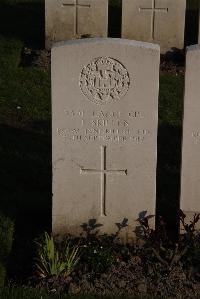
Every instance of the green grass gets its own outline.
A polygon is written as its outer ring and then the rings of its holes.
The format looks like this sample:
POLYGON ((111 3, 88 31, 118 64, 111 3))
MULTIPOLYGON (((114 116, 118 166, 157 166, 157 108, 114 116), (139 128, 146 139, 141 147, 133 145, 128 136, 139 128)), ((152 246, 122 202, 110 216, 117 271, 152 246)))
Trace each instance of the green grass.
POLYGON ((189 0, 187 1, 188 3, 187 4, 190 9, 198 9, 199 5, 199 0, 189 0))
MULTIPOLYGON (((1 108, 0 122, 9 125, 20 128, 28 128, 30 129, 39 123, 46 122, 50 129, 50 79, 49 73, 33 68, 24 68, 20 66, 21 54, 23 44, 20 41, 11 39, 7 40, 4 38, 0 37, 0 62, 2 71, 0 89, 0 110, 1 108)), ((45 130, 41 125, 41 133, 45 130)))
POLYGON ((8 39, 0 36, 0 63, 1 67, 0 86, 0 130, 1 134, 0 157, 1 166, 0 175, 2 179, 1 198, 0 209, 7 210, 15 215, 21 212, 20 210, 36 212, 39 203, 41 204, 39 211, 50 210, 47 208, 50 203, 50 192, 51 188, 49 183, 50 175, 50 170, 51 148, 50 134, 51 126, 50 83, 50 77, 49 72, 34 68, 25 68, 20 66, 21 52, 24 45, 21 41, 12 38, 8 39), (49 204, 45 207, 47 196, 49 204), (48 184, 49 192, 46 188, 48 184))
POLYGON ((160 124, 168 124, 172 126, 181 126, 182 122, 182 118, 183 102, 182 103, 183 95, 183 91, 184 79, 183 75, 179 75, 177 76, 173 74, 169 74, 167 73, 165 74, 161 74, 160 77, 159 103, 159 120, 160 124))

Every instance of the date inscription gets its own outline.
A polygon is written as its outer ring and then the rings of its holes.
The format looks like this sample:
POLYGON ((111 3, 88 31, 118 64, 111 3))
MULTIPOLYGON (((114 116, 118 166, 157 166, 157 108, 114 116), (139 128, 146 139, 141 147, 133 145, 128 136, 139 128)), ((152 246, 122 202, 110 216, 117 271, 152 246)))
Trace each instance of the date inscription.
POLYGON ((61 127, 57 128, 57 134, 62 137, 72 142, 97 142, 112 143, 110 142, 119 143, 125 143, 129 142, 140 143, 144 142, 151 134, 150 130, 142 126, 142 120, 141 125, 138 125, 138 120, 141 120, 145 119, 145 114, 141 111, 134 110, 125 112, 117 111, 110 111, 96 110, 88 112, 89 111, 79 110, 65 109, 64 114, 66 118, 66 127, 61 127), (137 126, 135 124, 137 120, 137 126))

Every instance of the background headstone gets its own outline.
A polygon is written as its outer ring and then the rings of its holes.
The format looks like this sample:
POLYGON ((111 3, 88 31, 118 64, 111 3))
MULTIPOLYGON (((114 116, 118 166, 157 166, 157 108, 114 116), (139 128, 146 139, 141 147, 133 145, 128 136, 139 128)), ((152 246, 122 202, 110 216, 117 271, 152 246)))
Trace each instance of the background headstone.
POLYGON ((154 42, 159 44, 161 48, 161 52, 165 53, 173 48, 183 49, 184 43, 185 14, 186 8, 186 0, 122 0, 122 37, 132 39, 144 41, 149 42, 154 42))
POLYGON ((72 39, 80 38, 84 36, 99 37, 106 37, 108 28, 108 0, 45 0, 45 4, 46 42, 46 48, 50 48, 52 44, 57 41, 62 41, 72 39))
POLYGON ((180 208, 189 216, 188 219, 192 217, 195 212, 200 212, 200 103, 199 99, 200 91, 200 46, 195 45, 188 48, 187 52, 186 63, 185 91, 184 106, 183 131, 182 158, 181 188, 181 199, 180 208))
POLYGON ((79 234, 83 223, 94 223, 92 218, 104 226, 99 227, 100 232, 113 233, 117 230, 116 223, 120 223, 127 217, 130 224, 125 230, 123 237, 125 241, 131 242, 134 235, 133 231, 138 224, 136 219, 145 215, 145 210, 149 214, 155 214, 156 194, 156 161, 158 109, 159 67, 159 46, 151 44, 120 39, 88 39, 57 44, 52 50, 52 107, 53 121, 52 125, 53 135, 53 233, 68 233, 79 234))

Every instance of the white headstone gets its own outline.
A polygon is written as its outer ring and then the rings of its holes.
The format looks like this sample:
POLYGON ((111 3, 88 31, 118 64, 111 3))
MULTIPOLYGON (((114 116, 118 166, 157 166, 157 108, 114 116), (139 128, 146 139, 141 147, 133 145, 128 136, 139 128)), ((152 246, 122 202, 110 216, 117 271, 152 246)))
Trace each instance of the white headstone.
POLYGON ((182 155, 182 162, 181 185, 181 200, 180 207, 184 211, 190 219, 195 212, 200 212, 200 102, 199 98, 200 92, 200 46, 195 45, 188 48, 187 52, 186 61, 185 93, 184 104, 183 134, 182 155))
POLYGON ((45 6, 46 40, 46 48, 50 48, 53 43, 58 41, 62 41, 72 39, 80 38, 84 36, 99 37, 106 37, 108 28, 108 0, 45 0, 45 6))
POLYGON ((160 44, 161 50, 164 53, 171 50, 171 48, 175 48, 182 49, 184 45, 185 12, 186 10, 186 0, 122 0, 122 37, 132 39, 149 42, 152 42, 160 44))
POLYGON ((79 234, 81 230, 81 224, 87 223, 90 219, 94 219, 103 226, 99 228, 101 232, 113 233, 117 230, 116 223, 120 223, 124 218, 128 218, 130 225, 124 231, 123 240, 130 242, 134 239, 133 231, 138 224, 136 220, 143 211, 155 215, 156 191, 156 162, 159 78, 159 46, 151 44, 120 39, 88 39, 57 44, 52 50, 52 108, 53 120, 52 124, 53 146, 53 232, 62 234, 67 233, 79 234))

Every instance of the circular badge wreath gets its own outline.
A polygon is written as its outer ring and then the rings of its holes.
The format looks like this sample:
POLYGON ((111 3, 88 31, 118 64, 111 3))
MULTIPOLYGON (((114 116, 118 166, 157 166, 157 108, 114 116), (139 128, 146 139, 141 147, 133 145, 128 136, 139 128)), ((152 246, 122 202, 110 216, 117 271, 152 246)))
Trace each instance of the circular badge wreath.
POLYGON ((130 78, 127 69, 118 61, 112 58, 106 57, 100 57, 95 59, 82 69, 79 82, 81 91, 87 99, 96 104, 102 105, 114 102, 120 100, 127 92, 129 88, 130 82, 130 78))

